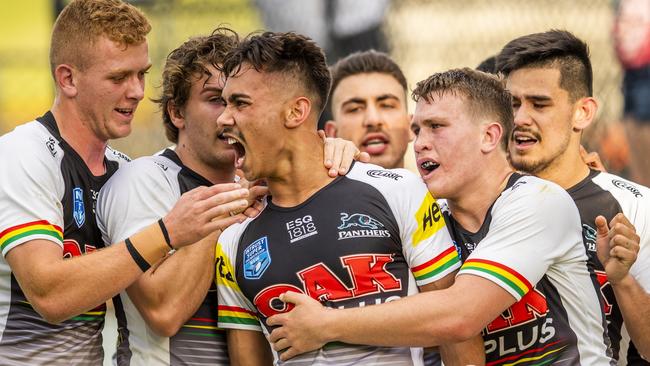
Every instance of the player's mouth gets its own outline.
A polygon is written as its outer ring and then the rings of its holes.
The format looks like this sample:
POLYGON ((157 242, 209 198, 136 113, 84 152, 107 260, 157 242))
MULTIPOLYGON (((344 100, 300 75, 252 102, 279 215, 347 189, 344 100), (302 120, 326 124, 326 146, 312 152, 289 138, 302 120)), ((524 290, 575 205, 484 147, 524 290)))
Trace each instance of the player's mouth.
POLYGON ((131 107, 133 108, 115 108, 114 110, 119 114, 125 118, 130 120, 131 119, 133 118, 134 113, 136 109, 136 107, 131 107))
POLYGON ((525 150, 531 148, 541 140, 541 136, 539 134, 532 131, 514 131, 511 139, 515 146, 517 150, 525 150))
POLYGON ((232 147, 235 153, 235 168, 241 169, 244 163, 246 151, 243 145, 237 138, 223 134, 219 134, 219 138, 225 141, 228 145, 232 147))
POLYGON ((420 174, 423 179, 425 180, 441 165, 432 159, 428 158, 419 158, 421 159, 417 159, 417 167, 420 174))
POLYGON ((366 152, 370 155, 380 155, 384 153, 388 147, 389 141, 388 137, 382 133, 370 133, 366 135, 361 144, 362 150, 366 152))

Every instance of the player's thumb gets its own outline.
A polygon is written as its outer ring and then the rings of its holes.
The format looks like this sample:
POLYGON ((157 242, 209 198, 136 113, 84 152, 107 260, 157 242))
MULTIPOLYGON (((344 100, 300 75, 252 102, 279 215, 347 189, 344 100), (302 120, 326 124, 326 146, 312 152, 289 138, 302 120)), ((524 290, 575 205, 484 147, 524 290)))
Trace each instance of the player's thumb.
POLYGON ((605 237, 609 234, 609 229, 607 221, 605 217, 601 215, 600 215, 596 217, 595 222, 598 237, 605 237))

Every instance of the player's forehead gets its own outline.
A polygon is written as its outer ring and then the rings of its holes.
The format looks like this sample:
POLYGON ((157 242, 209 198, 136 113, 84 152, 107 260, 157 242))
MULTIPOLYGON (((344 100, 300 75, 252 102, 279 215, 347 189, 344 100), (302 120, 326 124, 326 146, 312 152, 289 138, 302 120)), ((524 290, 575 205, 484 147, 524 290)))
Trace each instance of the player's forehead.
POLYGON ((372 100, 383 97, 391 96, 403 103, 406 97, 406 92, 400 83, 390 74, 373 72, 371 73, 361 73, 348 76, 341 80, 332 94, 333 104, 341 104, 353 98, 359 99, 372 100))

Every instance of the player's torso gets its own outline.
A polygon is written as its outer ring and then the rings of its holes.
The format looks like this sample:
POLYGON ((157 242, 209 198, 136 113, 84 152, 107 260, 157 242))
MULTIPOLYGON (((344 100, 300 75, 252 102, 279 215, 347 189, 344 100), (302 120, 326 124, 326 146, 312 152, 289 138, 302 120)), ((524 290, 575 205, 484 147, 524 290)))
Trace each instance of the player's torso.
MULTIPOLYGON (((491 365, 533 365, 544 364, 567 365, 580 365, 580 355, 577 348, 577 336, 570 324, 570 318, 564 305, 560 290, 556 286, 557 278, 553 279, 554 273, 546 273, 536 285, 517 302, 490 323, 483 331, 486 355, 486 364, 491 365)), ((448 208, 444 208, 445 217, 453 239, 462 261, 465 262, 471 254, 488 234, 493 217, 495 204, 489 210, 480 229, 474 233, 464 230, 450 215, 448 208)), ((517 184, 512 177, 508 187, 517 184)), ((516 181, 522 184, 535 184, 530 182, 516 181)))
MULTIPOLYGON (((127 298, 124 302, 124 310, 128 313, 124 315, 118 314, 118 320, 121 325, 121 342, 118 346, 117 360, 119 365, 167 365, 174 366, 197 365, 230 365, 224 330, 217 327, 217 302, 216 287, 213 282, 207 295, 198 309, 176 334, 168 338, 157 336, 147 327, 135 305, 127 298)), ((165 174, 168 181, 179 186, 177 191, 180 195, 197 187, 212 185, 208 180, 183 165, 177 155, 171 150, 165 150, 162 154, 151 158, 165 174)))
POLYGON ((632 343, 623 339, 623 318, 619 308, 612 288, 602 265, 598 259, 596 249, 596 237, 595 220, 597 216, 603 215, 609 223, 618 213, 624 213, 620 201, 609 191, 618 189, 631 200, 642 194, 635 187, 612 175, 606 176, 596 171, 591 171, 588 177, 577 185, 569 189, 569 193, 574 200, 579 210, 582 226, 583 239, 589 260, 589 264, 594 272, 600 292, 603 297, 603 307, 607 320, 608 334, 612 343, 612 348, 615 358, 619 359, 619 352, 629 346, 626 357, 628 365, 650 365, 650 363, 641 358, 632 343), (607 182, 598 184, 593 179, 607 182))
MULTIPOLYGON (((277 296, 289 290, 307 294, 329 307, 338 308, 358 307, 382 303, 398 299, 416 291, 415 282, 402 252, 399 227, 385 198, 377 190, 365 183, 342 177, 320 191, 300 206, 285 210, 270 203, 259 217, 250 223, 240 238, 235 263, 236 279, 244 295, 256 306, 262 324, 269 316, 291 310, 280 301, 277 296)), ((309 354, 313 362, 320 363, 340 364, 347 361, 366 362, 388 362, 394 364, 410 364, 412 356, 408 348, 388 350, 375 347, 328 345, 318 354, 309 354)))
MULTIPOLYGON (((0 343, 0 364, 100 364, 103 357, 101 330, 103 326, 106 309, 105 304, 56 325, 48 323, 31 307, 12 273, 11 280, 11 298, 5 326, 0 343)), ((63 212, 63 258, 70 258, 94 251, 104 246, 95 218, 95 206, 98 192, 109 177, 118 169, 120 156, 112 160, 112 154, 120 154, 112 150, 108 150, 104 161, 106 170, 102 176, 94 176, 87 167, 80 156, 61 138, 52 115, 49 113, 39 119, 40 123, 45 126, 50 134, 45 143, 52 157, 51 164, 58 164, 57 171, 63 183, 60 205, 63 212)))

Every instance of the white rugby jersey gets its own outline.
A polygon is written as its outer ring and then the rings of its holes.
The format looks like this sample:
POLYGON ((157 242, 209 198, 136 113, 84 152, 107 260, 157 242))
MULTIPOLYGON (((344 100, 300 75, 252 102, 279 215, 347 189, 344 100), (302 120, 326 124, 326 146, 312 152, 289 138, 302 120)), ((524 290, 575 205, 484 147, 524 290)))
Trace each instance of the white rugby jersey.
POLYGON ((630 269, 630 273, 646 291, 650 293, 650 189, 614 175, 593 170, 584 180, 567 190, 575 202, 580 213, 583 231, 583 239, 589 259, 589 263, 595 271, 600 289, 605 300, 604 309, 608 322, 608 333, 610 337, 615 358, 620 359, 622 364, 633 365, 650 365, 650 363, 642 359, 630 339, 613 291, 608 281, 603 267, 597 257, 595 219, 598 215, 603 215, 609 222, 617 213, 623 213, 635 227, 640 239, 640 251, 634 264, 630 269))
MULTIPOLYGON (((173 150, 167 149, 159 155, 139 158, 121 168, 106 184, 99 194, 97 214, 98 223, 106 244, 120 242, 166 215, 178 200, 182 194, 196 187, 213 185, 209 181, 184 165, 173 150)), ((229 365, 229 361, 224 330, 217 327, 217 308, 216 285, 213 284, 197 312, 183 325, 177 334, 171 337, 159 337, 146 323, 125 290, 118 297, 124 312, 117 311, 119 340, 116 359, 119 366, 132 365, 150 366, 157 365, 229 365)))
POLYGON ((473 234, 460 226, 450 214, 446 204, 442 207, 463 263, 457 276, 468 275, 480 276, 495 283, 513 296, 518 301, 488 325, 483 331, 487 365, 613 365, 604 323, 604 316, 595 283, 587 264, 587 257, 581 235, 581 226, 577 208, 565 190, 553 183, 539 178, 513 173, 506 187, 490 208, 480 229, 473 234))
MULTIPOLYGON (((288 290, 305 293, 331 308, 361 307, 392 301, 418 292, 417 287, 433 282, 458 269, 460 264, 439 207, 419 177, 406 170, 385 170, 377 166, 356 162, 346 176, 337 178, 298 206, 289 208, 274 206, 271 198, 260 216, 229 228, 221 235, 217 248, 217 277, 219 301, 219 326, 226 328, 262 331, 259 320, 263 325, 270 315, 292 310, 278 300, 278 296, 288 290)), ((363 346, 335 343, 285 362, 275 361, 287 365, 422 365, 421 348, 363 346)), ((263 331, 267 334, 270 330, 264 325, 263 331)))
POLYGON ((95 220, 95 205, 97 194, 104 183, 128 158, 117 151, 108 148, 105 153, 106 174, 99 176, 94 176, 77 153, 61 137, 53 115, 48 111, 43 117, 20 126, 0 138, 0 234, 0 246, 2 253, 0 260, 0 365, 76 365, 101 364, 103 357, 101 332, 104 322, 106 308, 104 304, 92 310, 56 325, 47 323, 30 305, 19 286, 5 258, 12 249, 30 240, 39 239, 48 240, 63 248, 63 256, 67 258, 84 254, 103 247, 103 242, 95 220))

